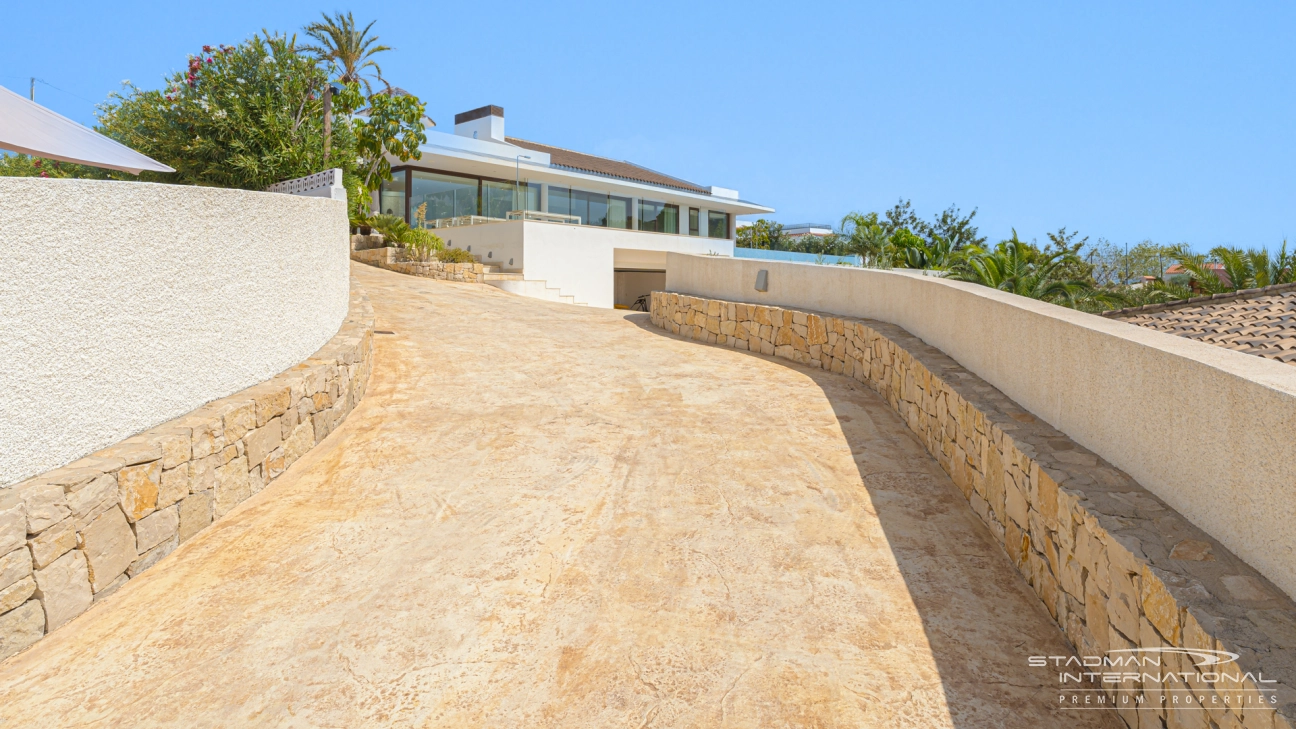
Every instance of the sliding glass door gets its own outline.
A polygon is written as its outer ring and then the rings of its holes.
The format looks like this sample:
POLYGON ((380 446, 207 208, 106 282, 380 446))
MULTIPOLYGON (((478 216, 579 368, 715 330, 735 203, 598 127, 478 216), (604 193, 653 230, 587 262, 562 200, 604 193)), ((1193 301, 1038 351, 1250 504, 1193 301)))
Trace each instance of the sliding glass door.
POLYGON ((412 219, 417 217, 419 205, 426 205, 423 216, 425 220, 430 221, 439 219, 478 214, 479 206, 479 181, 474 178, 418 171, 414 171, 412 176, 410 202, 410 215, 412 219))
POLYGON ((631 199, 605 194, 550 186, 548 198, 548 212, 578 216, 582 224, 603 227, 626 229, 630 227, 631 199))

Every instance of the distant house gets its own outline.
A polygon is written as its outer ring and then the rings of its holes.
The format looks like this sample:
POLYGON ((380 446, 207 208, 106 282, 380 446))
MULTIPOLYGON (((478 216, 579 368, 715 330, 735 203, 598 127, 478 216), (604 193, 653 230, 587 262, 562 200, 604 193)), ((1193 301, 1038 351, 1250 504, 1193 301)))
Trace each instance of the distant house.
POLYGON ((501 288, 526 295, 555 290, 577 302, 607 308, 630 305, 640 296, 665 287, 665 262, 668 251, 733 256, 736 215, 770 213, 774 209, 742 200, 737 190, 701 185, 639 165, 504 135, 504 110, 497 106, 486 106, 456 115, 453 134, 428 129, 421 159, 402 162, 392 158, 393 176, 374 196, 373 208, 431 228, 451 247, 466 249, 483 262, 502 270, 491 281, 501 288))
MULTIPOLYGON (((1174 264, 1164 271, 1162 278, 1166 283, 1175 283, 1187 286, 1190 282, 1189 272, 1180 264, 1174 264)), ((1224 284, 1231 287, 1231 281, 1223 265, 1219 263, 1206 263, 1204 267, 1212 273, 1224 284)))
POLYGON ((834 232, 831 224, 809 223, 801 223, 784 226, 783 231, 784 236, 791 238, 800 238, 805 236, 826 237, 834 232))

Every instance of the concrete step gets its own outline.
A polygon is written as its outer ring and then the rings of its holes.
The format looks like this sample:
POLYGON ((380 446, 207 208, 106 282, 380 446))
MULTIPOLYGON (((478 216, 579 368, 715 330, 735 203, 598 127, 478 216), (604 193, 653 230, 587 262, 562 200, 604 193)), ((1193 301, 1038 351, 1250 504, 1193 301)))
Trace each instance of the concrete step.
POLYGON ((587 305, 576 301, 574 296, 561 294, 560 289, 548 286, 546 281, 525 279, 524 274, 518 273, 496 273, 492 274, 483 274, 483 283, 517 295, 544 300, 575 305, 587 305))

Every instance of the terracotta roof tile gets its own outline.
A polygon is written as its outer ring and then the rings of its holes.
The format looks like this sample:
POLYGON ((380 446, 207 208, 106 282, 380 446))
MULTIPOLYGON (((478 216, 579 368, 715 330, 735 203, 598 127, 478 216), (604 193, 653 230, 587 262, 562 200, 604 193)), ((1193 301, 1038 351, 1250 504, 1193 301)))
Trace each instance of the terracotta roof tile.
POLYGON ((506 142, 522 148, 550 154, 551 165, 572 170, 702 194, 710 195, 710 189, 639 166, 629 162, 619 161, 510 137, 506 138, 506 142))
POLYGON ((1296 365, 1296 285, 1286 284, 1208 297, 1201 297, 1165 305, 1155 305, 1105 313, 1111 318, 1231 349, 1296 365))

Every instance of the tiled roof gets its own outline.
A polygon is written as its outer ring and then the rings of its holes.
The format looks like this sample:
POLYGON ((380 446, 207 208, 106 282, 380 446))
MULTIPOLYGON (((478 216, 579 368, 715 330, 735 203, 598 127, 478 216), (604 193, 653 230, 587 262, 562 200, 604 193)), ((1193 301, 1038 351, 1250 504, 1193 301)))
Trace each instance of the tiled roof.
POLYGON ((1193 298, 1180 302, 1147 306, 1108 312, 1103 315, 1134 324, 1231 349, 1296 365, 1296 284, 1283 284, 1262 288, 1193 298))
POLYGON ((599 175, 703 194, 711 194, 709 189, 681 179, 673 177, 627 162, 614 160, 510 137, 505 141, 519 147, 549 154, 551 166, 599 175))

